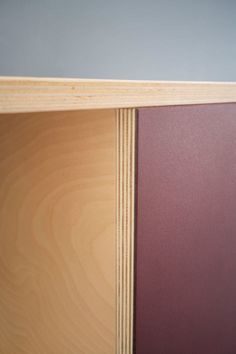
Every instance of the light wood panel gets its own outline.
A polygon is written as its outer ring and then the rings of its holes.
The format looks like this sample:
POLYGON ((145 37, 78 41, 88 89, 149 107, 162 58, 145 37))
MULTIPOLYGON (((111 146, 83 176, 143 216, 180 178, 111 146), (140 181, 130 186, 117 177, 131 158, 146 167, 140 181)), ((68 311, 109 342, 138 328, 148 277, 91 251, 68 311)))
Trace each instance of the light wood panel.
POLYGON ((116 352, 116 229, 115 225, 116 211, 116 112, 111 110, 60 113, 1 115, 0 120, 0 353, 5 354, 111 354, 116 352))
POLYGON ((64 79, 18 78, 0 77, 0 112, 26 112, 71 110, 82 109, 111 108, 120 108, 188 104, 226 102, 236 102, 236 83, 193 82, 135 81, 108 80, 64 79))
POLYGON ((135 186, 134 176, 135 176, 135 109, 119 109, 117 116, 117 133, 118 137, 117 152, 117 192, 118 196, 117 215, 117 304, 117 354, 133 354, 133 318, 134 296, 134 208, 135 186))

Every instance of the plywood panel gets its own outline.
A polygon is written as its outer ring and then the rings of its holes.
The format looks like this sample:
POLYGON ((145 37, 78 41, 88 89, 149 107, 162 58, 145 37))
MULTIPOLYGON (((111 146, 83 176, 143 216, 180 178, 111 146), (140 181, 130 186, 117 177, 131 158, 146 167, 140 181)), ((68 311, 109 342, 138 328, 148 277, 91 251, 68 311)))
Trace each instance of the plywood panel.
POLYGON ((117 349, 116 354, 133 354, 133 306, 134 272, 134 208, 135 186, 135 142, 136 114, 135 109, 119 109, 117 116, 117 167, 117 218, 117 349))
POLYGON ((236 102, 236 83, 232 82, 188 82, 154 81, 99 80, 83 79, 29 78, 13 77, 0 77, 0 113, 11 112, 27 112, 71 110, 82 109, 142 107, 184 104, 225 102, 236 102))
POLYGON ((115 354, 116 318, 116 309, 115 264, 116 256, 115 223, 116 183, 115 179, 116 167, 116 123, 115 110, 88 111, 42 114, 0 115, 0 354, 115 354))
POLYGON ((137 354, 155 354, 159 353, 172 354, 210 354, 236 353, 236 308, 235 304, 236 294, 236 220, 235 216, 236 204, 236 104, 218 104, 140 109, 138 115, 137 211, 137 246, 136 269, 136 305, 135 338, 137 354))

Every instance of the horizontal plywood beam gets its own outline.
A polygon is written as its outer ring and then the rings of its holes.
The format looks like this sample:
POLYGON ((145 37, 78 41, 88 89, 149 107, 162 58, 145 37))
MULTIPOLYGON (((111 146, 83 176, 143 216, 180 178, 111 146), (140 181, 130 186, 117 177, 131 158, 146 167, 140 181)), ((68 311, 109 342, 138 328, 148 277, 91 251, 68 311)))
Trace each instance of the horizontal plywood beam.
POLYGON ((196 82, 138 81, 110 80, 72 79, 64 79, 0 77, 0 113, 32 112, 77 110, 82 109, 117 108, 141 107, 171 105, 211 103, 236 102, 236 83, 196 82))

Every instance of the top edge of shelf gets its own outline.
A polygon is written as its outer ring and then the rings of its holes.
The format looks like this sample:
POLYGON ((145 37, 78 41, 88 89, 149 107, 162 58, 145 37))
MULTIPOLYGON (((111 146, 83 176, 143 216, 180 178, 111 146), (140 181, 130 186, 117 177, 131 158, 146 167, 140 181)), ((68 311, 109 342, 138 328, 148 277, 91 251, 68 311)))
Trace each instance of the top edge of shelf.
POLYGON ((109 80, 93 79, 51 78, 29 77, 8 77, 0 76, 0 113, 42 112, 53 111, 66 111, 86 109, 104 109, 127 108, 133 108, 154 106, 196 104, 236 102, 236 82, 170 81, 132 80, 109 80))

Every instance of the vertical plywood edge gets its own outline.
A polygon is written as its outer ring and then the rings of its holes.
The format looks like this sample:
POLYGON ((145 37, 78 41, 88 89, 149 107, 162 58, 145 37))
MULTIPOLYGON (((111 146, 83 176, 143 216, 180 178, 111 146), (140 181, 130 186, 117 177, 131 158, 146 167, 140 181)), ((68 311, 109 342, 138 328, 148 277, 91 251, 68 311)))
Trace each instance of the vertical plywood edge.
POLYGON ((117 109, 117 200, 117 354, 133 354, 133 335, 134 279, 134 208, 135 186, 135 108, 117 109))

